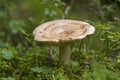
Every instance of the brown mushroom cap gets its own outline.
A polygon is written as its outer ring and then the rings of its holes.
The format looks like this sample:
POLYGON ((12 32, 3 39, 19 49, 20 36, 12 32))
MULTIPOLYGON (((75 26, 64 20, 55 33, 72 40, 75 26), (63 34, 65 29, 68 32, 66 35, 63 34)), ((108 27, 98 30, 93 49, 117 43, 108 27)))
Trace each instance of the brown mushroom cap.
POLYGON ((94 33, 95 29, 94 27, 89 24, 85 22, 74 20, 53 20, 55 21, 50 21, 42 24, 40 25, 36 28, 35 29, 33 32, 34 38, 34 40, 42 42, 48 42, 52 43, 51 42, 56 44, 57 43, 66 42, 70 42, 82 39, 86 37, 86 36, 94 33))

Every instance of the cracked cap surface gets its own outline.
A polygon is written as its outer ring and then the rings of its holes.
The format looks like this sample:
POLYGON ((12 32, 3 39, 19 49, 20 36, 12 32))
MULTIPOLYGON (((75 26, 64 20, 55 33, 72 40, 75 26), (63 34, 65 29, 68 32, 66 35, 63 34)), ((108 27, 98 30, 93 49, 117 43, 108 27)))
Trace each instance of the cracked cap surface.
POLYGON ((44 23, 40 25, 36 28, 35 28, 33 32, 34 38, 34 40, 42 42, 50 42, 54 43, 65 42, 69 42, 82 39, 86 37, 86 36, 94 33, 95 29, 94 27, 86 22, 74 20, 55 20, 51 21, 44 23))

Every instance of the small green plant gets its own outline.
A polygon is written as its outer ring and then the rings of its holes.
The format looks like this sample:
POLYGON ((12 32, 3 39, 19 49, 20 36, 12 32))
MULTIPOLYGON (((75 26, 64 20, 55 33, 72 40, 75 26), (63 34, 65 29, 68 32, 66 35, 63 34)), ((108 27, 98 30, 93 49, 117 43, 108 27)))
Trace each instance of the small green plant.
POLYGON ((109 80, 107 79, 112 80, 119 80, 120 78, 118 74, 118 73, 108 70, 105 65, 103 65, 95 61, 93 61, 91 66, 91 70, 89 71, 85 70, 83 74, 83 78, 86 80, 99 80, 103 79, 104 80, 109 80))
POLYGON ((9 77, 5 78, 1 78, 0 80, 15 80, 15 78, 9 77))
POLYGON ((12 59, 14 56, 12 52, 12 51, 5 49, 4 49, 0 51, 0 56, 5 59, 8 60, 12 59))

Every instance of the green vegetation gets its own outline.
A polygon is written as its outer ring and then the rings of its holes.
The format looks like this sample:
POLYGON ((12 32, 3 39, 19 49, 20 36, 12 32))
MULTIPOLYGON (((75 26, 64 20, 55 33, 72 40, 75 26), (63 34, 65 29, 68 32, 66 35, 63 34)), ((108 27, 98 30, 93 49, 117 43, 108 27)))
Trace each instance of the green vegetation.
POLYGON ((119 16, 120 10, 120 6, 117 4, 120 4, 120 0, 69 0, 72 2, 71 3, 66 0, 11 0, 1 0, 0 3, 0 80, 120 80, 120 14, 119 16), (54 47, 53 52, 53 56, 52 67, 48 67, 49 57, 48 55, 50 46, 45 45, 36 43, 33 39, 33 37, 32 32, 35 27, 44 22, 57 19, 61 19, 63 17, 65 10, 66 5, 67 6, 71 6, 71 9, 68 14, 65 15, 67 19, 73 19, 85 21, 95 26, 96 30, 94 34, 89 36, 86 38, 70 46, 72 47, 71 60, 70 67, 67 68, 59 66, 59 60, 58 47, 54 47), (70 74, 67 77, 66 74, 70 74))

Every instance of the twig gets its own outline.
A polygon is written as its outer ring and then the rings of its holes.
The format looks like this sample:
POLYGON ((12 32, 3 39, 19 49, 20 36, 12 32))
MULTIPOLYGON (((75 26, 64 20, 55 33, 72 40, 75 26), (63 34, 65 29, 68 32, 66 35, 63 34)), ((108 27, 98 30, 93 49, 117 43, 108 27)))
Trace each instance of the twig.
POLYGON ((69 12, 71 8, 71 6, 69 5, 65 8, 64 13, 64 14, 62 18, 62 19, 66 19, 69 12))
POLYGON ((51 67, 52 65, 52 55, 54 47, 55 46, 50 46, 49 57, 49 61, 48 66, 51 67))
POLYGON ((84 39, 82 39, 80 44, 79 47, 79 53, 81 53, 81 48, 84 41, 84 39))
POLYGON ((64 19, 68 18, 68 14, 72 7, 73 1, 74 0, 70 0, 70 3, 66 5, 65 9, 64 10, 64 15, 63 13, 62 19, 64 19))

